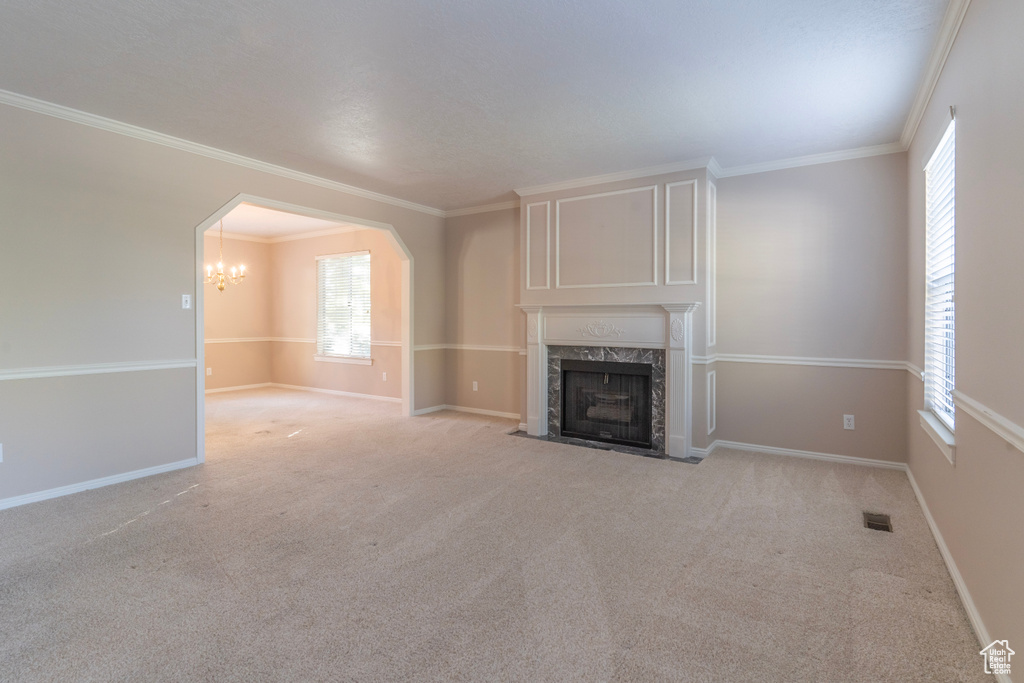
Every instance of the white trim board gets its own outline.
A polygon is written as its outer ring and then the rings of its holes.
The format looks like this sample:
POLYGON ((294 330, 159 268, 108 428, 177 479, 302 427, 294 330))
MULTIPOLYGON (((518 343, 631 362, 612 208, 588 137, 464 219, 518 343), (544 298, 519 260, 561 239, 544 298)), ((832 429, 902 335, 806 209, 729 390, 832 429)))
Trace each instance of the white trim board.
POLYGON ((433 345, 422 345, 414 347, 414 351, 450 350, 469 351, 487 351, 498 352, 521 353, 525 351, 523 348, 515 346, 468 345, 464 344, 437 344, 433 345))
POLYGON ((447 410, 500 418, 516 420, 520 420, 522 416, 518 413, 514 413, 473 408, 461 406, 443 404, 415 410, 413 414, 417 416, 447 410))
POLYGON ((95 479, 4 499, 0 499, 0 510, 6 509, 94 489, 197 465, 196 457, 184 460, 95 479))
POLYGON ((716 440, 707 450, 709 454, 718 448, 728 448, 744 451, 795 457, 845 464, 874 467, 904 471, 909 471, 906 463, 864 458, 842 455, 766 446, 723 440, 716 440))
POLYGON ((525 277, 527 290, 550 290, 551 252, 551 201, 545 201, 528 204, 525 208, 525 219, 526 223, 525 238, 526 243, 525 256, 525 277), (545 226, 545 240, 544 244, 545 258, 545 282, 543 286, 531 284, 531 254, 532 250, 531 237, 532 228, 530 214, 531 207, 542 206, 546 207, 545 226))
POLYGON ((903 370, 907 369, 906 361, 859 359, 775 356, 748 354, 716 354, 700 358, 703 363, 723 362, 765 364, 790 365, 853 368, 903 370))
POLYGON ((680 285, 697 284, 698 276, 698 183, 697 178, 665 184, 665 224, 664 228, 665 242, 664 258, 665 264, 665 273, 664 277, 666 285, 680 285), (692 215, 690 243, 692 251, 691 256, 691 278, 687 280, 671 280, 671 260, 670 256, 671 248, 671 190, 676 187, 680 187, 685 185, 691 185, 692 215))
POLYGON ((720 168, 720 173, 715 174, 720 178, 724 178, 761 173, 856 159, 904 152, 907 148, 899 142, 892 142, 883 144, 789 158, 745 165, 720 168))
POLYGON ((273 387, 273 383, 267 383, 262 383, 247 385, 240 385, 214 389, 205 389, 205 395, 224 393, 248 390, 273 387))
POLYGON ((987 428, 1022 452, 1024 452, 1024 428, 986 406, 978 401, 967 396, 958 390, 954 390, 952 394, 955 407, 965 412, 987 428))
POLYGON ((402 399, 398 397, 381 396, 377 395, 343 391, 277 383, 270 383, 265 385, 274 388, 285 389, 325 394, 330 395, 354 398, 368 399, 387 402, 401 403, 402 399))
MULTIPOLYGON (((205 344, 245 343, 258 342, 302 343, 316 344, 316 338, 295 338, 273 337, 252 337, 250 338, 209 338, 203 340, 205 344)), ((401 347, 402 342, 398 341, 379 341, 371 340, 371 346, 392 347, 401 347)))
POLYGON ((320 187, 444 218, 446 214, 442 210, 389 196, 240 155, 100 116, 0 89, 0 103, 10 106, 65 120, 224 162, 320 187))
POLYGON ((899 140, 902 147, 909 150, 924 114, 941 74, 970 4, 970 0, 950 0, 948 4, 926 67, 925 74, 919 86, 899 140))
POLYGON ((613 173, 573 179, 516 189, 515 192, 521 197, 525 197, 539 194, 580 188, 589 186, 635 179, 686 171, 700 170, 709 166, 714 160, 710 157, 703 157, 698 159, 694 159, 670 164, 636 169, 613 173))
POLYGON ((520 208, 520 202, 517 200, 510 201, 486 205, 472 206, 459 209, 445 211, 445 218, 450 218, 474 214, 520 208))
POLYGON ((554 241, 555 271, 555 289, 586 289, 643 286, 656 286, 658 282, 658 203, 659 186, 655 184, 632 188, 593 193, 589 194, 558 199, 554 200, 555 206, 555 237, 554 241), (652 195, 652 280, 644 282, 628 282, 577 284, 562 284, 561 279, 560 259, 561 235, 561 205, 603 197, 650 191, 652 195))
MULTIPOLYGON (((990 636, 973 601, 965 582, 945 541, 936 522, 931 514, 925 499, 911 471, 908 467, 907 476, 912 488, 951 578, 970 621, 980 646, 992 642, 990 636)), ((1008 683, 1010 679, 1006 676, 999 679, 1008 683)))
POLYGON ((0 369, 0 381, 9 380, 31 379, 74 376, 127 372, 150 371, 197 367, 197 359, 184 359, 181 360, 122 362, 24 368, 6 369, 0 369))

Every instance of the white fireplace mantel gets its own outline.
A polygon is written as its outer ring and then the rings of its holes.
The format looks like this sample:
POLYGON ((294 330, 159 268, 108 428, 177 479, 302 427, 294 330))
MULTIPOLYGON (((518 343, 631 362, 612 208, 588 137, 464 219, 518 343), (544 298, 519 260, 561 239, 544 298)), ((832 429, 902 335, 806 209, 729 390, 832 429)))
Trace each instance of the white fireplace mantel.
POLYGON ((669 456, 683 458, 692 456, 691 422, 692 380, 692 315, 700 303, 689 302, 674 304, 555 306, 519 305, 527 317, 527 433, 536 436, 547 436, 548 367, 547 350, 548 345, 585 346, 605 346, 666 349, 666 446, 669 456))

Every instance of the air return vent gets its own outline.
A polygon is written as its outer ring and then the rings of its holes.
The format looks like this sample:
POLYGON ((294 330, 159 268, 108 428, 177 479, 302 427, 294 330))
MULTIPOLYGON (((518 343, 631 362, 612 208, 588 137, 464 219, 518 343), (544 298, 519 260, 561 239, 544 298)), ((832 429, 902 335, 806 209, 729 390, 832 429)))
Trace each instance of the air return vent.
POLYGON ((889 532, 893 532, 890 516, 886 514, 863 512, 864 526, 869 529, 889 532))

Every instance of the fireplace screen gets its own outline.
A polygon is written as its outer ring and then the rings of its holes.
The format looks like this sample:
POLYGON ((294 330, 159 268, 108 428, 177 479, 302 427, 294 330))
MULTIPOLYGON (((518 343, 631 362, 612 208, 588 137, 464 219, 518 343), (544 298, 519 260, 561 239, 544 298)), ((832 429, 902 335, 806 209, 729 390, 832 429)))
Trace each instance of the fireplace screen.
POLYGON ((651 366, 646 364, 568 360, 561 360, 562 378, 562 420, 561 435, 650 448, 652 419, 651 366))

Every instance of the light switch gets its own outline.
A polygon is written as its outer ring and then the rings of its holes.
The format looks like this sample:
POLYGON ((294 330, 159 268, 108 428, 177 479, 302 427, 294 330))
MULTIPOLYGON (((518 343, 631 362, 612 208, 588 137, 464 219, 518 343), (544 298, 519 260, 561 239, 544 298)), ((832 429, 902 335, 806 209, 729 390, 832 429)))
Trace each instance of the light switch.
POLYGON ((191 295, 185 294, 182 297, 182 309, 191 309, 191 295))

